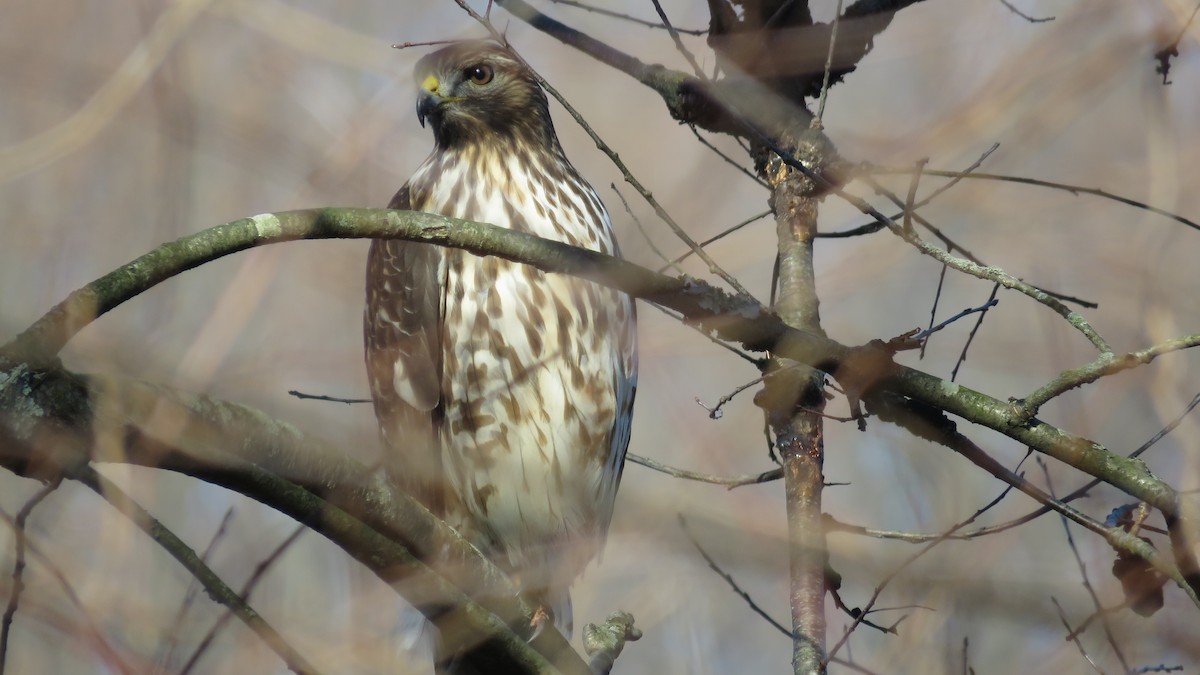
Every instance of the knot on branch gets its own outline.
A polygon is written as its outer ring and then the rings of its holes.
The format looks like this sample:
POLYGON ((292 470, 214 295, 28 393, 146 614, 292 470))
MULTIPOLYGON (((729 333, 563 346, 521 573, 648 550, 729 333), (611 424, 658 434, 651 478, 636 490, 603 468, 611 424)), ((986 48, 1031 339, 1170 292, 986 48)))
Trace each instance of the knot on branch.
POLYGON ((607 675, 611 670, 616 659, 623 650, 626 643, 640 639, 644 633, 634 625, 634 618, 629 612, 619 611, 610 615, 602 625, 587 624, 584 629, 583 638, 585 651, 591 659, 589 666, 594 675, 607 675))
POLYGON ((836 370, 832 373, 842 387, 853 415, 859 422, 859 429, 865 428, 861 410, 861 401, 868 397, 879 383, 897 374, 900 368, 893 358, 901 345, 876 339, 862 346, 851 348, 838 364, 836 370))

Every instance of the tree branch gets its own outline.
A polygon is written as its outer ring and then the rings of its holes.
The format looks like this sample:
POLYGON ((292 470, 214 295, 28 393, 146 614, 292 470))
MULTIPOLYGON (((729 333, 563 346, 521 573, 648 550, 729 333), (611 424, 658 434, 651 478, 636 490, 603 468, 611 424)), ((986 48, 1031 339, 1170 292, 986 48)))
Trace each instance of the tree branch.
POLYGON ((480 663, 507 664, 501 671, 519 673, 561 671, 583 675, 587 667, 558 631, 548 626, 534 636, 529 628, 534 607, 520 598, 508 578, 449 527, 408 496, 393 490, 380 475, 326 444, 248 407, 126 379, 79 376, 56 365, 35 369, 24 363, 0 371, 0 464, 17 474, 40 478, 76 474, 92 461, 119 461, 180 472, 234 490, 286 514, 326 536, 390 584, 440 626, 452 625, 480 663), (121 444, 117 456, 100 455, 99 438, 118 439, 121 444))
MULTIPOLYGON (((170 276, 212 260, 253 246, 300 239, 393 237, 442 245, 528 264, 548 272, 573 274, 678 311, 689 323, 729 341, 804 363, 837 378, 850 393, 889 392, 988 427, 1103 481, 1164 512, 1170 522, 1181 515, 1177 491, 1150 473, 1142 462, 1121 457, 1094 442, 1035 419, 1023 419, 1011 403, 893 362, 887 348, 874 344, 853 349, 816 334, 787 327, 779 317, 752 301, 734 297, 699 280, 667 277, 616 258, 502 228, 423 213, 368 209, 317 209, 261 215, 231 222, 167 244, 78 290, 0 351, 0 455, 24 443, 55 453, 53 438, 64 424, 47 413, 69 403, 82 411, 88 404, 88 392, 81 378, 57 369, 54 356, 71 337, 94 318, 170 276)), ((351 476, 362 480, 364 467, 349 467, 337 451, 280 454, 288 444, 300 441, 302 433, 243 408, 241 416, 228 420, 251 438, 228 446, 247 453, 258 443, 267 443, 259 452, 269 471, 280 470, 285 477, 297 472, 333 471, 311 476, 319 484, 344 484, 351 476), (280 434, 280 439, 259 429, 263 423, 280 434)), ((22 474, 33 471, 30 453, 5 459, 22 474)), ((416 516, 429 533, 438 529, 416 516)), ((195 405, 205 410, 204 397, 195 397, 195 405)), ((423 510, 408 501, 406 509, 423 510)))

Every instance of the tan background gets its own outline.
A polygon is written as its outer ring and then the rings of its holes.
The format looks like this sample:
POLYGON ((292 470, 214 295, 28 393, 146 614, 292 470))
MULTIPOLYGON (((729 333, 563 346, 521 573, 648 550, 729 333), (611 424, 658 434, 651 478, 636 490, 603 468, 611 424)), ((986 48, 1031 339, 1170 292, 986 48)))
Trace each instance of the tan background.
MULTIPOLYGON (((0 339, 11 337, 71 290, 162 242, 241 216, 307 206, 382 206, 429 151, 432 138, 416 124, 410 71, 425 49, 390 50, 389 43, 480 35, 452 1, 3 1, 0 5, 0 339)), ((928 156, 933 168, 964 168, 995 141, 1002 145, 982 169, 1098 187, 1200 220, 1200 47, 1196 25, 1173 64, 1173 86, 1161 87, 1151 56, 1192 10, 1191 2, 1022 2, 1025 11, 1057 20, 1031 25, 994 0, 928 1, 903 11, 849 81, 832 91, 826 115, 829 133, 847 157, 900 166, 928 156)), ((291 399, 287 389, 357 397, 366 392, 359 329, 365 242, 304 242, 246 252, 175 278, 103 318, 70 344, 65 361, 79 371, 121 373, 255 405, 372 460, 378 451, 369 408, 291 399)), ((617 607, 632 611, 647 634, 618 661, 619 673, 786 672, 791 649, 711 572, 678 529, 676 513, 687 514, 704 545, 774 617, 788 622, 782 485, 725 489, 672 479, 631 464, 627 469, 605 558, 575 585, 577 622, 600 619, 617 607)), ((965 181, 925 210, 925 215, 978 256, 1036 283, 1102 303, 1086 315, 1119 351, 1200 330, 1200 231, 1117 203, 1036 188, 965 181)), ((853 658, 877 672, 961 672, 964 638, 976 672, 1088 672, 1055 614, 1051 596, 1062 602, 1074 626, 1092 611, 1058 520, 1047 517, 1016 531, 968 543, 946 543, 891 584, 881 606, 917 605, 894 637, 863 630, 851 640, 853 658)), ((36 558, 13 631, 10 673, 105 673, 79 632, 87 616, 139 671, 158 663, 190 579, 176 564, 90 492, 69 485, 48 499, 30 521, 31 538, 60 566, 87 609, 77 609, 36 558)), ((508 34, 523 54, 579 108, 696 239, 704 238, 765 207, 766 193, 716 158, 668 118, 654 93, 512 20, 508 34)), ((739 397, 713 422, 693 400, 711 403, 756 373, 695 334, 643 306, 641 385, 631 451, 690 468, 724 475, 770 469, 751 391, 739 397)), ((333 546, 309 533, 281 559, 252 601, 315 665, 330 673, 420 672, 426 666, 397 655, 392 633, 401 601, 333 546)), ((1002 488, 963 460, 873 420, 866 433, 832 422, 828 430, 827 479, 853 484, 826 490, 826 510, 843 520, 875 527, 935 532, 963 519, 1002 488)), ((820 244, 818 269, 824 325, 845 344, 890 337, 927 322, 939 268, 887 233, 820 244)), ((223 491, 173 475, 113 465, 102 468, 193 546, 204 549, 227 508, 236 511, 211 563, 235 587, 293 527, 291 521, 223 491)), ((1200 355, 1177 354, 1063 397, 1045 409, 1044 418, 1126 453, 1147 439, 1200 391, 1200 355)), ((1001 398, 1024 395, 1060 370, 1092 359, 1087 342, 1051 312, 1014 293, 1003 293, 972 349, 959 381, 1001 398)), ((1148 621, 1122 612, 1113 623, 1130 664, 1200 666, 1200 620, 1180 592, 1167 588, 1167 609, 1148 621)), ((616 181, 660 246, 673 253, 684 250, 556 104, 553 109, 566 150, 608 203, 628 257, 650 266, 658 263, 608 185, 616 181)), ((875 584, 914 550, 911 546, 834 534, 829 541, 851 606, 864 604, 875 584)), ((559 6, 552 14, 648 61, 686 68, 666 34, 559 6)), ((774 228, 762 221, 710 249, 721 263, 765 299, 774 228)), ((1200 419, 1194 416, 1146 456, 1149 467, 1181 489, 1199 488, 1200 419)), ((204 658, 198 672, 270 673, 281 670, 277 658, 234 622, 204 658)), ((1075 532, 1091 578, 1107 606, 1121 600, 1102 541, 1075 532)), ((948 377, 969 327, 965 322, 937 336, 919 368, 948 377)), ((220 611, 200 593, 182 625, 178 654, 187 655, 220 611)), ((952 274, 940 317, 985 300, 991 286, 952 274)), ((0 506, 11 515, 38 486, 0 474, 0 506)), ((1010 467, 1024 450, 993 432, 963 428, 1010 467)), ((677 26, 703 27, 704 2, 664 2, 677 26)), ((863 222, 848 206, 830 198, 821 215, 825 231, 863 222)), ((1079 505, 1099 519, 1124 501, 1113 490, 1099 489, 1079 505)), ((8 597, 13 552, 9 530, 0 531, 0 597, 8 597)), ((1090 654, 1111 673, 1119 669, 1097 628, 1083 636, 1090 654)), ((1029 511, 1029 499, 1012 494, 983 520, 997 522, 1029 511)), ((1051 465, 1060 494, 1083 483, 1077 472, 1051 465)), ((630 0, 604 5, 651 19, 651 4, 630 0)), ((709 68, 713 59, 700 38, 688 40, 709 68)), ((831 612, 831 639, 850 619, 831 612)), ((814 4, 819 19, 831 17, 833 2, 814 4)), ((903 194, 907 177, 888 181, 903 194)), ((875 616, 888 624, 903 612, 875 616)))

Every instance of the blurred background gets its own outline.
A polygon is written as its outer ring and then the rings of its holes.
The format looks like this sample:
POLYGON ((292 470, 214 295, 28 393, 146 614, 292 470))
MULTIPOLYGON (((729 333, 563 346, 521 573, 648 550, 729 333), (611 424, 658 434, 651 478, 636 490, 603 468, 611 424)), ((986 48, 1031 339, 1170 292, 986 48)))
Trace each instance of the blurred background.
MULTIPOLYGON (((415 119, 411 67, 430 48, 390 49, 392 43, 483 36, 483 32, 451 0, 124 0, 0 1, 0 290, 0 342, 11 338, 75 288, 169 240, 250 214, 321 206, 383 206, 433 146, 415 119)), ((1099 188, 1200 221, 1200 27, 1193 23, 1164 86, 1152 55, 1176 37, 1196 4, 1191 0, 1132 2, 1012 1, 1043 23, 1031 23, 997 0, 928 1, 903 10, 854 73, 830 92, 824 124, 847 159, 962 170, 999 142, 980 170, 1099 188)), ((90 325, 63 353, 67 366, 81 372, 117 373, 252 405, 375 462, 379 447, 370 407, 294 399, 287 390, 358 398, 367 394, 360 335, 366 241, 318 241, 265 247, 226 258, 166 282, 90 325)), ((695 538, 767 613, 788 624, 786 534, 781 483, 727 489, 683 480, 629 464, 604 557, 574 585, 576 626, 628 609, 646 634, 617 660, 620 673, 788 673, 791 642, 760 619, 706 564, 677 524, 683 513, 695 538)), ((1200 233, 1176 221, 1111 201, 1029 186, 965 180, 923 210, 923 215, 975 255, 1035 284, 1100 303, 1084 314, 1119 352, 1200 331, 1200 233)), ((1055 599, 1075 627, 1095 611, 1059 520, 1048 516, 1000 535, 942 544, 886 587, 872 620, 888 626, 907 614, 894 636, 860 627, 839 655, 879 673, 1022 672, 1092 672, 1057 617, 1055 599)), ((30 540, 46 558, 31 557, 10 643, 8 673, 116 673, 101 657, 89 625, 137 672, 178 672, 221 612, 178 565, 92 492, 67 484, 38 507, 29 522, 30 540)), ((672 122, 655 93, 531 29, 497 7, 494 17, 523 56, 569 99, 694 238, 701 240, 766 209, 767 193, 672 122)), ((772 469, 752 389, 734 399, 714 422, 703 408, 757 375, 753 368, 646 305, 640 309, 641 375, 631 451, 680 467, 724 476, 772 469)), ((429 665, 397 651, 394 633, 402 601, 333 545, 309 532, 278 558, 250 602, 319 668, 328 673, 425 672, 429 665)), ((959 457, 873 419, 864 434, 850 424, 828 423, 826 475, 825 510, 841 521, 889 530, 940 533, 1000 494, 1002 486, 959 457)), ((887 233, 819 242, 817 265, 824 327, 838 341, 855 345, 927 325, 941 267, 887 233)), ((236 589, 294 528, 294 522, 232 493, 174 474, 113 464, 100 468, 197 550, 217 537, 209 563, 236 589)), ((1200 389, 1200 354, 1179 353, 1070 393, 1046 406, 1043 419, 1128 454, 1179 414, 1200 389)), ((978 333, 957 380, 1000 399, 1023 396, 1058 373, 1095 357, 1087 341, 1050 310, 1006 291, 978 333)), ((551 105, 565 150, 609 205, 626 256, 649 267, 661 264, 610 185, 615 183, 656 245, 672 256, 685 250, 560 107, 551 105)), ((1123 610, 1109 619, 1130 668, 1160 665, 1200 669, 1200 621, 1184 594, 1168 585, 1165 610, 1147 620, 1123 610)), ((841 595, 851 607, 866 603, 875 585, 917 549, 910 544, 831 533, 831 564, 845 577, 841 595)), ((648 62, 688 70, 666 32, 543 1, 550 14, 648 62)), ((765 302, 774 250, 774 224, 764 219, 711 246, 714 257, 765 302)), ((283 664, 236 620, 220 633, 191 672, 275 673, 283 664)), ((1181 491, 1199 489, 1200 417, 1194 414, 1144 456, 1151 469, 1181 491)), ((1122 602, 1109 548, 1095 536, 1073 531, 1088 575, 1105 607, 1122 602)), ((902 362, 948 378, 974 320, 936 334, 923 360, 908 352, 902 362)), ((987 300, 991 284, 950 273, 937 319, 987 300)), ((1025 449, 998 434, 963 424, 960 428, 1008 466, 1016 466, 1025 449)), ((707 28, 705 2, 663 0, 664 10, 682 28, 707 28)), ((1108 673, 1122 669, 1098 624, 1080 637, 1088 654, 1108 673)), ((39 485, 3 473, 0 508, 13 515, 39 485)), ((1099 520, 1130 498, 1101 487, 1075 504, 1099 520)), ((830 197, 822 207, 823 232, 864 223, 851 207, 830 197)), ((1012 493, 976 524, 1004 522, 1036 506, 1012 493)), ((13 536, 0 528, 0 597, 12 594, 13 536)), ((597 0, 604 8, 653 20, 648 0, 597 0)), ((1048 462, 1059 495, 1086 482, 1078 471, 1048 462)), ((702 37, 684 36, 708 71, 715 62, 702 37)), ((852 620, 830 606, 831 644, 852 620)), ((812 3, 818 21, 832 18, 834 2, 812 3)), ((705 135, 746 164, 732 139, 705 135)), ((903 196, 909 177, 884 181, 903 196)), ((1041 470, 1027 461, 1028 477, 1044 484, 1041 470)), ((919 197, 945 182, 927 177, 919 197)), ((856 182, 850 190, 885 204, 856 182)))

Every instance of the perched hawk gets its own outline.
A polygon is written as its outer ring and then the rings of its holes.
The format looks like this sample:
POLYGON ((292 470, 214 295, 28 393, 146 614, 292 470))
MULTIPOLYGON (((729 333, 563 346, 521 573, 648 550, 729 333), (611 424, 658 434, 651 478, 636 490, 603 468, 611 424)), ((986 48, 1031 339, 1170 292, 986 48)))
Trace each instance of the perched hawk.
MULTIPOLYGON (((596 554, 609 524, 629 438, 636 379, 635 313, 631 297, 592 283, 495 258, 398 240, 376 240, 369 253, 364 324, 367 368, 390 476, 477 545, 569 628, 568 586, 596 554)), ((608 215, 597 194, 566 159, 553 128, 545 96, 533 75, 509 50, 493 42, 462 42, 423 57, 416 67, 418 120, 431 122, 435 150, 391 201, 390 208, 416 210, 493 224, 615 255, 619 252, 608 215)))

